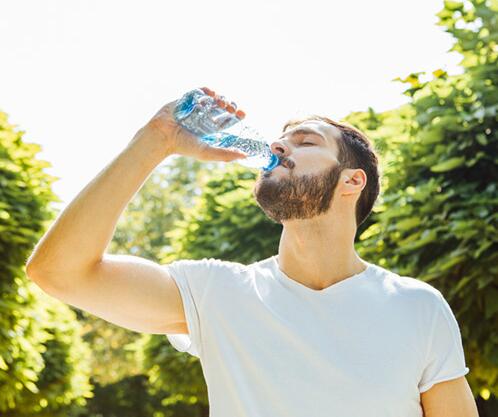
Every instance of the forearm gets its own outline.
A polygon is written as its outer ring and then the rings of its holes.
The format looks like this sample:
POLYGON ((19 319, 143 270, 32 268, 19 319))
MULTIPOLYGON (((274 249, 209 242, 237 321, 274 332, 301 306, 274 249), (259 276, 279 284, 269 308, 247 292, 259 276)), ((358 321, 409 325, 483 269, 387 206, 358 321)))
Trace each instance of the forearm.
POLYGON ((129 202, 140 188, 156 166, 170 154, 159 140, 140 129, 124 150, 91 181, 60 214, 36 246, 28 262, 28 269, 40 275, 47 276, 85 270, 101 260, 113 236, 118 219, 129 202))

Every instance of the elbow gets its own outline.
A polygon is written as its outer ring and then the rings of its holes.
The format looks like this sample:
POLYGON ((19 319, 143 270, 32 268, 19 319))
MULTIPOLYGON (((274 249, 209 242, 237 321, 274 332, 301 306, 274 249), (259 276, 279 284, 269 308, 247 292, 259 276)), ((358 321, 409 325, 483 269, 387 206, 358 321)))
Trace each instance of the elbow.
POLYGON ((25 265, 26 276, 32 281, 39 285, 38 286, 42 287, 42 282, 48 282, 48 275, 46 271, 44 272, 39 263, 35 262, 30 259, 25 265))
POLYGON ((36 283, 41 287, 40 283, 42 280, 43 275, 44 275, 36 265, 31 262, 29 262, 25 265, 26 275, 31 281, 32 281, 36 283))
POLYGON ((28 261, 25 266, 26 276, 33 281, 35 280, 36 269, 33 263, 29 261, 28 261))
POLYGON ((52 276, 43 271, 37 266, 33 264, 28 262, 25 266, 26 276, 33 282, 45 293, 54 297, 56 293, 54 290, 59 287, 53 285, 55 282, 52 276))
POLYGON ((53 263, 53 262, 48 260, 46 256, 38 255, 33 252, 26 262, 25 267, 26 276, 31 280, 40 285, 41 281, 46 282, 50 279, 51 281, 53 278, 53 271, 61 269, 58 265, 55 269, 53 263))
POLYGON ((37 275, 38 277, 39 266, 39 262, 35 260, 35 251, 33 251, 27 260, 25 264, 25 268, 26 276, 33 281, 35 281, 37 275))

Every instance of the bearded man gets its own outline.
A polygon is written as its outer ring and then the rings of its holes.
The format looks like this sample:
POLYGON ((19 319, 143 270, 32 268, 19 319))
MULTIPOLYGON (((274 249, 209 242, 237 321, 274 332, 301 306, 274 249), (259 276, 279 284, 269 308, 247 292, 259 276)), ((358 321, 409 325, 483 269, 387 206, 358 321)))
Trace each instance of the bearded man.
POLYGON ((255 200, 270 220, 284 225, 277 254, 248 265, 211 258, 196 260, 181 259, 162 266, 137 256, 105 254, 120 214, 154 168, 170 155, 184 155, 204 161, 230 161, 247 156, 236 150, 211 147, 178 125, 173 115, 176 101, 164 105, 136 134, 129 145, 67 206, 37 245, 27 264, 28 275, 47 293, 67 303, 123 327, 140 332, 166 335, 176 349, 199 358, 207 385, 211 417, 476 417, 477 408, 465 376, 468 372, 459 327, 450 307, 439 290, 415 277, 402 276, 359 257, 353 244, 356 231, 369 215, 380 192, 378 158, 370 140, 353 126, 316 115, 286 123, 281 136, 271 143, 271 149, 281 163, 273 170, 260 172, 254 187, 255 200))

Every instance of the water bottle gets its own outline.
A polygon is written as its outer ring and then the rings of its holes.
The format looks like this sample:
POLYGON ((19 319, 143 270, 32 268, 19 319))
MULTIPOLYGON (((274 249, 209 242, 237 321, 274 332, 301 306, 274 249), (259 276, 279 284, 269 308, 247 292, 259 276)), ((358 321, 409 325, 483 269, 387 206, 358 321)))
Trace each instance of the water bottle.
POLYGON ((270 171, 280 164, 279 158, 272 153, 269 145, 256 130, 241 122, 245 118, 245 114, 240 110, 235 111, 235 107, 231 104, 224 106, 222 98, 216 98, 214 91, 204 87, 187 92, 178 102, 174 112, 175 119, 181 126, 197 136, 201 140, 214 147, 235 148, 247 154, 246 158, 233 161, 245 166, 270 171))

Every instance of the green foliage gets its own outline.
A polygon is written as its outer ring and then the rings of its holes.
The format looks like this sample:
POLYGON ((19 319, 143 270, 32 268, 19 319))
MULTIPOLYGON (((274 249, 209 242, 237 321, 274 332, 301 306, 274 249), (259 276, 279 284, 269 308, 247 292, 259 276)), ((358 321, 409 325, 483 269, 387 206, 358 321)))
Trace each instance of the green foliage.
POLYGON ((201 192, 202 182, 205 177, 205 169, 201 170, 202 164, 194 159, 176 156, 162 166, 151 175, 128 205, 119 221, 109 250, 114 253, 130 254, 147 258, 156 262, 163 258, 165 253, 171 250, 170 239, 166 236, 166 232, 172 229, 176 221, 183 218, 183 211, 191 206, 193 198, 201 192))
POLYGON ((64 416, 79 411, 86 403, 86 398, 92 397, 91 386, 89 382, 90 372, 89 362, 90 352, 89 347, 80 340, 81 327, 77 321, 75 313, 65 304, 45 294, 35 284, 28 284, 36 295, 40 306, 39 312, 44 324, 43 329, 49 338, 42 344, 44 351, 42 355, 44 366, 38 376, 32 390, 23 390, 21 396, 15 409, 8 413, 9 417, 23 417, 31 414, 40 417, 49 417, 64 416))
POLYGON ((147 378, 142 375, 124 377, 111 383, 102 384, 96 383, 94 398, 89 402, 87 410, 79 416, 92 417, 123 417, 152 416, 154 411, 160 407, 160 401, 156 400, 156 404, 151 404, 151 398, 147 391, 147 378))
POLYGON ((451 50, 461 53, 464 57, 460 64, 467 69, 480 66, 495 65, 498 53, 497 47, 498 35, 497 19, 498 11, 498 4, 496 0, 473 0, 461 2, 444 0, 445 7, 436 15, 439 17, 439 25, 445 27, 447 32, 452 34, 456 41, 451 50))
POLYGON ((179 402, 173 405, 164 405, 163 398, 169 396, 166 392, 151 393, 148 378, 144 375, 134 375, 125 377, 115 382, 103 385, 95 384, 95 397, 89 404, 87 410, 74 417, 147 417, 151 416, 158 417, 175 417, 173 416, 197 417, 208 416, 206 412, 197 407, 193 409, 191 405, 183 402, 179 402))
POLYGON ((203 415, 208 405, 207 389, 199 361, 196 357, 180 352, 173 348, 164 335, 150 335, 146 347, 144 354, 145 358, 145 368, 148 369, 149 380, 152 390, 156 394, 162 392, 169 392, 168 396, 162 400, 162 405, 173 406, 183 403, 189 405, 189 413, 184 415, 192 416, 203 415))
POLYGON ((50 187, 55 178, 43 172, 48 163, 36 159, 35 155, 41 148, 37 145, 22 142, 23 131, 17 131, 7 122, 7 114, 0 112, 0 308, 0 414, 13 416, 42 415, 47 411, 51 417, 71 406, 77 406, 88 393, 88 376, 84 366, 85 348, 78 336, 79 328, 71 316, 70 309, 44 295, 25 275, 24 266, 28 256, 34 245, 40 238, 46 225, 54 216, 49 203, 59 200, 52 192, 50 187))
POLYGON ((433 79, 424 83, 416 83, 411 75, 404 79, 410 86, 406 93, 413 98, 410 104, 395 111, 377 115, 378 125, 371 128, 365 121, 370 117, 366 114, 353 114, 348 120, 362 129, 385 149, 384 191, 376 208, 375 220, 359 237, 361 255, 400 273, 428 281, 445 295, 451 305, 460 324, 467 360, 472 371, 468 377, 475 394, 487 389, 498 396, 498 147, 497 121, 498 69, 496 62, 496 13, 491 13, 490 2, 473 1, 473 9, 464 8, 456 2, 446 2, 446 7, 439 15, 441 20, 456 37, 456 49, 464 54, 462 75, 450 76, 439 70, 433 73, 433 79), (459 29, 459 22, 473 23, 473 29, 459 29))
MULTIPOLYGON (((83 327, 83 339, 91 348, 91 356, 89 359, 89 363, 92 381, 102 386, 115 383, 124 378, 142 374, 142 347, 141 342, 143 338, 142 334, 116 325, 84 311, 79 311, 80 318, 79 320, 83 327)), ((93 398, 91 402, 96 401, 93 398)))

